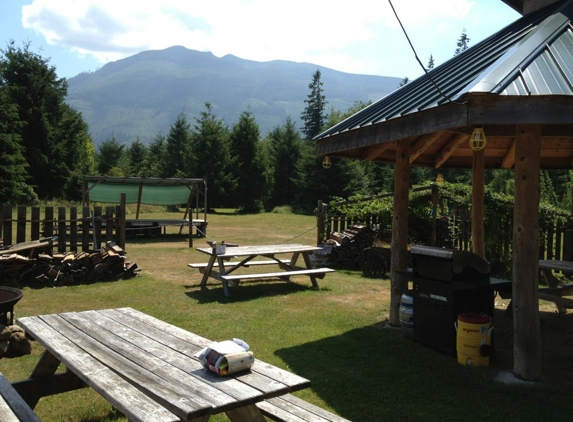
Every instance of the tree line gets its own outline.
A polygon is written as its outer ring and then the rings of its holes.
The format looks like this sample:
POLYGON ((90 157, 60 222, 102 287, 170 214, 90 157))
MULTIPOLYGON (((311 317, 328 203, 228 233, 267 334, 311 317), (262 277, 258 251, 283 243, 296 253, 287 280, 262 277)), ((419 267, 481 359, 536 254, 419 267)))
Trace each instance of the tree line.
MULTIPOLYGON (((208 183, 209 208, 228 207, 249 213, 273 210, 278 207, 287 207, 296 212, 311 213, 319 199, 326 202, 336 199, 372 195, 393 191, 393 165, 354 160, 332 159, 331 166, 324 165, 323 158, 316 155, 313 137, 367 106, 367 102, 358 101, 347 110, 328 109, 319 69, 312 76, 309 91, 301 118, 303 125, 299 130, 291 118, 262 137, 255 118, 249 109, 242 112, 237 122, 229 128, 216 114, 215 107, 207 102, 198 116, 188 116, 183 110, 171 125, 167 135, 157 134, 148 145, 137 138, 129 144, 121 144, 111 135, 96 149, 80 112, 66 104, 67 81, 57 76, 56 69, 44 58, 30 50, 29 43, 19 48, 11 41, 0 57, 0 149, 2 164, 0 168, 0 203, 29 204, 50 200, 80 201, 82 196, 81 175, 177 178, 206 178, 208 183)), ((569 171, 551 171, 542 173, 542 195, 554 205, 571 208, 571 181, 569 171)), ((447 182, 467 184, 471 181, 470 170, 442 170, 412 167, 412 185, 430 184, 440 172, 447 182)), ((500 170, 487 170, 485 183, 492 184, 501 193, 513 194, 512 171, 500 170)))

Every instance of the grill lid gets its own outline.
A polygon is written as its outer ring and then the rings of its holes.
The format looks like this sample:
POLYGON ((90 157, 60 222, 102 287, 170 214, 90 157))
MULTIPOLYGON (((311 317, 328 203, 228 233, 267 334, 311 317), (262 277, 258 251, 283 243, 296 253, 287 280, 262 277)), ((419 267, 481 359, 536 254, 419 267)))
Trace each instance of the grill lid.
MULTIPOLYGON (((471 252, 454 249, 449 249, 436 247, 417 245, 413 245, 411 248, 411 255, 421 255, 427 257, 431 257, 439 259, 443 259, 452 261, 452 271, 456 274, 460 274, 469 268, 470 268, 482 274, 490 274, 490 263, 478 255, 471 252)), ((414 258, 414 264, 417 262, 414 258)))

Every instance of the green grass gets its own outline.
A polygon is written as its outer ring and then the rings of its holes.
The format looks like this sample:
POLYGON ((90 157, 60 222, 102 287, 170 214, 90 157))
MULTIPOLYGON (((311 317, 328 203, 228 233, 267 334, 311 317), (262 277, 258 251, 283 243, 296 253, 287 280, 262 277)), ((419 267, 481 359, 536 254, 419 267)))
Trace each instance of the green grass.
MULTIPOLYGON (((311 380, 312 387, 295 394, 354 421, 539 421, 566 420, 573 412, 573 401, 569 399, 573 389, 573 314, 557 315, 551 306, 545 305, 542 313, 543 365, 544 380, 536 386, 507 385, 494 381, 498 373, 512 370, 512 321, 503 314, 507 301, 496 300, 495 330, 496 356, 486 368, 470 368, 460 365, 457 360, 407 338, 400 331, 386 326, 389 302, 389 279, 365 279, 360 272, 338 271, 319 280, 320 290, 313 290, 307 277, 294 278, 294 284, 275 281, 247 282, 231 288, 231 298, 226 298, 219 283, 209 282, 207 291, 200 291, 200 272, 187 267, 187 263, 205 261, 206 256, 188 247, 188 239, 170 228, 168 235, 155 240, 139 239, 126 244, 128 260, 136 262, 141 269, 141 274, 131 280, 38 290, 24 289, 24 298, 15 306, 16 317, 48 313, 129 306, 213 340, 222 340, 238 337, 247 341, 258 358, 294 372, 311 380)), ((314 217, 277 213, 254 215, 235 215, 228 209, 209 216, 208 238, 195 240, 195 246, 205 246, 207 239, 241 244, 301 243, 315 244, 314 217)), ((43 420, 49 422, 83 422, 126 421, 90 388, 41 399, 35 410, 43 420)), ((10 381, 27 378, 43 350, 35 344, 32 355, 0 360, 0 369, 10 381)), ((147 214, 146 218, 160 217, 173 218, 173 214, 147 214)), ((227 421, 226 416, 213 416, 212 421, 227 421)))

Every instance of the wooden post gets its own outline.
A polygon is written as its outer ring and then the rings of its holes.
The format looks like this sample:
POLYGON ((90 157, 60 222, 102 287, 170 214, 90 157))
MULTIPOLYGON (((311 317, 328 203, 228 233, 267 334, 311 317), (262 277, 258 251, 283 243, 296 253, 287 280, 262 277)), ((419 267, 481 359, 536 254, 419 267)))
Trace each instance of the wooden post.
POLYGON ((409 140, 398 142, 397 147, 395 170, 395 183, 393 213, 392 238, 391 245, 391 290, 389 324, 395 326, 399 326, 399 311, 401 299, 401 295, 407 290, 408 284, 408 279, 396 271, 407 269, 408 222, 409 189, 410 181, 410 151, 409 140))
POLYGON ((70 207, 70 226, 69 234, 70 232, 69 251, 77 252, 78 237, 77 234, 77 219, 78 215, 77 211, 77 207, 73 206, 75 207, 70 207))
POLYGON ((66 207, 58 207, 58 221, 57 225, 58 229, 58 252, 62 253, 66 253, 66 239, 67 235, 66 231, 66 207))
POLYGON ((323 200, 318 200, 318 203, 316 211, 317 223, 317 232, 316 245, 319 246, 324 239, 326 235, 325 222, 325 218, 327 206, 321 201, 323 200))
POLYGON ((541 130, 539 125, 516 125, 514 218, 513 233, 513 272, 512 295, 514 342, 514 374, 520 378, 532 381, 539 380, 541 375, 541 344, 538 293, 539 264, 538 257, 539 223, 538 219, 541 142, 541 130))
POLYGON ((126 250, 125 236, 125 232, 126 224, 125 220, 126 212, 126 194, 122 193, 120 196, 120 203, 118 208, 116 212, 117 224, 117 231, 116 235, 118 236, 117 244, 123 249, 126 250))
POLYGON ((9 204, 4 204, 2 212, 3 214, 2 220, 3 232, 3 246, 12 245, 12 206, 9 204))
POLYGON ((21 243, 26 241, 26 225, 27 227, 26 218, 26 213, 27 209, 26 206, 21 205, 17 207, 17 238, 16 242, 21 243))
POLYGON ((471 239, 473 252, 483 258, 485 258, 484 221, 485 211, 484 213, 485 180, 484 149, 478 151, 474 151, 472 169, 472 190, 471 221, 471 239))

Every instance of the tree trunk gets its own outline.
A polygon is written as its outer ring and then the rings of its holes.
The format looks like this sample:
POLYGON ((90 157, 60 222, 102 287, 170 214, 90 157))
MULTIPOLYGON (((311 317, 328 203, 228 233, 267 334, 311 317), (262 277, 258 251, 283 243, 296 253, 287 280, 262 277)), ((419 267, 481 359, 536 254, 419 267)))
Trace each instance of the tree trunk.
POLYGON ((399 312, 401 296, 408 288, 408 279, 396 271, 407 269, 408 221, 409 192, 410 178, 410 147, 408 141, 400 141, 397 146, 397 155, 395 167, 395 181, 392 234, 391 251, 391 289, 390 312, 389 321, 390 325, 399 326, 399 312))
POLYGON ((483 258, 485 258, 484 224, 484 193, 485 189, 484 184, 485 173, 484 156, 484 150, 475 151, 473 156, 472 181, 472 204, 471 208, 472 212, 472 224, 471 228, 472 234, 472 244, 473 252, 483 258))
POLYGON ((538 293, 539 263, 538 259, 539 229, 538 212, 540 195, 539 191, 540 171, 541 130, 539 125, 516 125, 514 222, 513 233, 514 256, 513 261, 513 283, 512 293, 514 344, 514 374, 522 379, 534 381, 539 379, 541 375, 541 348, 538 293))

